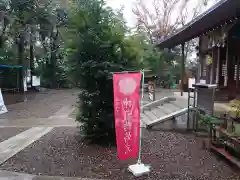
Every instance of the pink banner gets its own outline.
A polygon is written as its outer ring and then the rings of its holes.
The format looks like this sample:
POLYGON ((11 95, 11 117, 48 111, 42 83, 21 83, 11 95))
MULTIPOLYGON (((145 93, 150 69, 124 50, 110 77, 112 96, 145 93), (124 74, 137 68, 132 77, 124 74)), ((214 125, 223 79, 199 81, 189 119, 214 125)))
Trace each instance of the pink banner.
POLYGON ((114 97, 114 108, 115 122, 116 136, 117 148, 118 158, 121 160, 125 160, 131 158, 135 158, 138 156, 139 146, 140 124, 140 102, 139 91, 140 87, 141 73, 140 73, 113 74, 114 97))

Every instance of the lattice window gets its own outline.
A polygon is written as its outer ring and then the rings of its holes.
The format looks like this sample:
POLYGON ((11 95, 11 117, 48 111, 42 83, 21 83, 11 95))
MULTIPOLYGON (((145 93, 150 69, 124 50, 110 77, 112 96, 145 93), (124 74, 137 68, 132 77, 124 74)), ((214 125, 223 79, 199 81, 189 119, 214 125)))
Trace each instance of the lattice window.
MULTIPOLYGON (((234 80, 236 80, 237 72, 237 65, 235 65, 234 70, 234 80)), ((240 66, 239 69, 239 75, 238 80, 240 80, 240 66)))
POLYGON ((226 65, 224 64, 222 64, 222 74, 221 74, 224 78, 226 74, 226 65))

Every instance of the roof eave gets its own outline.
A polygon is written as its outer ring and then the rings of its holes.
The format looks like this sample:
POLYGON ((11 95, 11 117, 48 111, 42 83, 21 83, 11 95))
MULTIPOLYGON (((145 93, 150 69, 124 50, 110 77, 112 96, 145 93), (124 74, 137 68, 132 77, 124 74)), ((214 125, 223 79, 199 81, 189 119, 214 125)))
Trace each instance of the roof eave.
POLYGON ((194 38, 199 36, 203 33, 207 31, 217 25, 223 21, 225 21, 231 19, 231 18, 239 15, 240 7, 240 0, 222 0, 205 12, 200 15, 192 21, 190 22, 182 28, 173 34, 167 37, 159 43, 158 42, 157 47, 162 48, 171 48, 175 46, 188 41, 194 38))

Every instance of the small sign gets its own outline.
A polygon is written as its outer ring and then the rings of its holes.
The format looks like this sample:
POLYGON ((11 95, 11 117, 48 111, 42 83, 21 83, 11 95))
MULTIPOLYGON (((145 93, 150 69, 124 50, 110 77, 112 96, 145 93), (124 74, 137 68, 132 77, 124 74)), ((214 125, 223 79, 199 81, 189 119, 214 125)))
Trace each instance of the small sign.
POLYGON ((154 98, 152 93, 150 91, 149 94, 149 99, 152 101, 154 101, 154 98))
POLYGON ((0 90, 0 114, 4 114, 4 113, 8 112, 8 111, 5 105, 2 94, 1 89, 0 90))
POLYGON ((150 82, 149 80, 148 85, 149 99, 152 101, 156 100, 155 99, 154 92, 155 94, 154 88, 154 84, 151 80, 150 82))
POLYGON ((190 89, 194 89, 196 87, 193 87, 193 84, 195 84, 195 78, 189 78, 188 83, 188 88, 190 89))
POLYGON ((40 77, 34 76, 32 76, 32 85, 33 87, 40 86, 40 77))
POLYGON ((206 80, 200 79, 200 83, 202 84, 206 84, 206 80))
POLYGON ((25 78, 27 77, 23 78, 24 92, 27 92, 27 78, 25 78))

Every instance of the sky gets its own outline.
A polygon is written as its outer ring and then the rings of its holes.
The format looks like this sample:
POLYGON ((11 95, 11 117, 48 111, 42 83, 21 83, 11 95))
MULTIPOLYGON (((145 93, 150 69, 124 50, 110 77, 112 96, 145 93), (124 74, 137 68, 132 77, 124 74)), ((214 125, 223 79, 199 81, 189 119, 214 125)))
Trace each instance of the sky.
POLYGON ((123 7, 124 5, 124 12, 123 10, 125 20, 127 21, 127 25, 130 27, 133 27, 135 23, 135 19, 136 20, 132 12, 132 8, 134 7, 134 2, 136 2, 136 0, 106 0, 107 4, 114 9, 120 9, 122 5, 123 7))
MULTIPOLYGON (((106 0, 107 4, 108 5, 114 9, 120 9, 122 5, 123 7, 124 5, 124 12, 123 10, 125 20, 127 21, 127 25, 130 27, 134 27, 136 20, 136 19, 133 13, 132 12, 133 6, 134 8, 134 2, 135 4, 136 0, 106 0)), ((208 4, 206 8, 206 9, 212 6, 218 0, 209 0, 208 4)), ((193 7, 197 5, 193 5, 197 3, 194 3, 198 1, 194 0, 191 0, 191 3, 189 5, 193 7)), ((151 3, 151 0, 150 0, 145 1, 150 3, 149 4, 151 3)), ((174 14, 173 15, 174 17, 174 14)))

